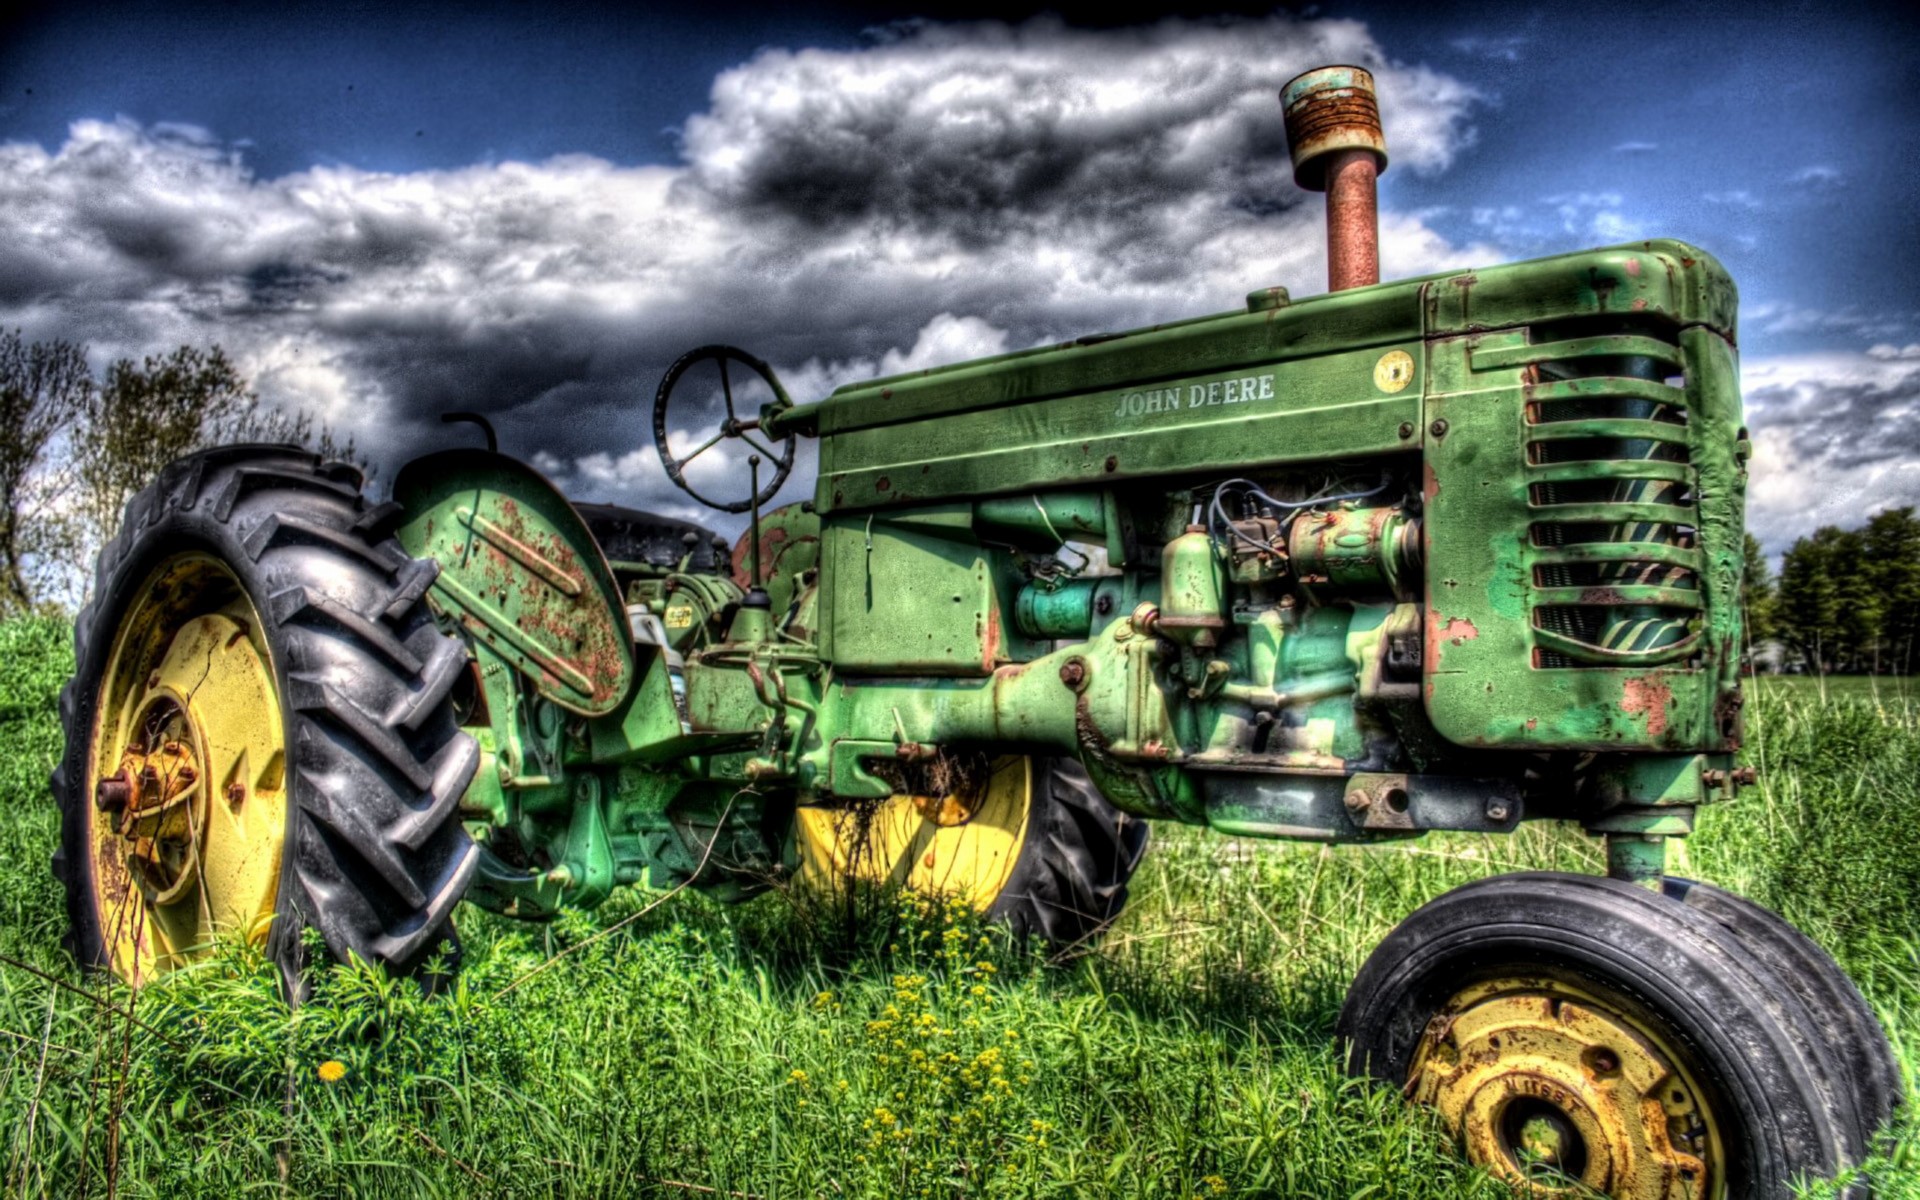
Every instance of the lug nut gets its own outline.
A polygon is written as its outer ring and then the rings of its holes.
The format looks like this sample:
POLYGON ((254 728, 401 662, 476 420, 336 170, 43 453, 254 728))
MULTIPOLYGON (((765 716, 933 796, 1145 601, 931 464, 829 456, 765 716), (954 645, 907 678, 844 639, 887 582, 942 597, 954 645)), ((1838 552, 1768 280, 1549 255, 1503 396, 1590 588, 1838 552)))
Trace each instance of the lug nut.
POLYGON ((98 810, 107 813, 118 813, 124 811, 132 797, 132 785, 124 775, 101 778, 96 785, 95 803, 98 810))
POLYGON ((239 805, 245 798, 246 792, 243 784, 237 781, 228 785, 225 794, 226 799, 230 805, 239 805))

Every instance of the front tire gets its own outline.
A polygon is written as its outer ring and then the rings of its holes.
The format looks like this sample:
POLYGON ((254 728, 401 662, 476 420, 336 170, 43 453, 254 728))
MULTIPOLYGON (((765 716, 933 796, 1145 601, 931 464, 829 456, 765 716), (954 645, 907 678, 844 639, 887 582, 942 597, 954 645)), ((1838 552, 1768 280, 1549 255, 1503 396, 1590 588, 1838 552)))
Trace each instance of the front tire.
POLYGON ((265 945, 291 987, 299 986, 303 928, 316 928, 334 959, 361 958, 402 974, 418 970, 438 953, 457 953, 450 917, 477 862, 456 807, 478 763, 477 747, 455 724, 449 695, 468 665, 463 646, 437 629, 424 599, 437 565, 408 557, 389 533, 398 507, 365 505, 355 469, 285 446, 231 446, 176 461, 129 503, 121 530, 100 555, 92 596, 75 624, 76 669, 59 702, 67 748, 51 779, 63 827, 52 868, 67 891, 69 952, 85 967, 108 969, 135 986, 198 957, 215 937, 234 933, 265 945))
POLYGON ((1871 1131, 1839 1058, 1813 1034, 1820 1027, 1800 996, 1720 920, 1666 896, 1622 881, 1561 874, 1529 873, 1496 877, 1457 888, 1416 911, 1384 940, 1359 972, 1339 1021, 1354 1073, 1371 1075, 1434 1107, 1474 1161, 1516 1186, 1575 1187, 1625 1200, 1677 1197, 1787 1197, 1801 1177, 1829 1176, 1861 1160, 1871 1131))

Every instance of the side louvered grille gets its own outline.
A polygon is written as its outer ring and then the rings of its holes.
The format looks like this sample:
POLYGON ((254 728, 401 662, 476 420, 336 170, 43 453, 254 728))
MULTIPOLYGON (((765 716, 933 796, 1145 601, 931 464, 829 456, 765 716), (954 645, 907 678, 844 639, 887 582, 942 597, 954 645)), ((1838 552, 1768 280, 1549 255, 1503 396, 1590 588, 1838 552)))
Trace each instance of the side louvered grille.
POLYGON ((1697 649, 1703 561, 1697 543, 1682 356, 1678 346, 1654 329, 1588 325, 1535 331, 1535 343, 1506 351, 1525 371, 1527 463, 1533 593, 1531 599, 1537 668, 1679 664, 1697 649))

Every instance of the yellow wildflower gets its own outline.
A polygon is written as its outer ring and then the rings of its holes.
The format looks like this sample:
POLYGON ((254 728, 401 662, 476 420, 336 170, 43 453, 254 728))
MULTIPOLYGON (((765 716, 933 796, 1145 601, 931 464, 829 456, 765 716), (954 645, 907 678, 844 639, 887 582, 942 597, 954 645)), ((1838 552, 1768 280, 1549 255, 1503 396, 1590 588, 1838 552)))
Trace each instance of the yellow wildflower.
POLYGON ((317 1071, 318 1075, 322 1081, 330 1084, 338 1082, 346 1076, 347 1070, 345 1064, 337 1060, 328 1060, 318 1065, 317 1071))

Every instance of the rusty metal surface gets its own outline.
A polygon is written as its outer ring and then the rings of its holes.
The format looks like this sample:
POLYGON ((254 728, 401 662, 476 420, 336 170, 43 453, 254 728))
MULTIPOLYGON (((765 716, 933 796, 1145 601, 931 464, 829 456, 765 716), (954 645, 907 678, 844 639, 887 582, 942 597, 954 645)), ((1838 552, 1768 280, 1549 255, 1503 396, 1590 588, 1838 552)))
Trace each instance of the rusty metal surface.
POLYGON ((1329 291, 1337 291, 1373 285, 1380 281, 1378 238, 1377 181, 1378 166, 1372 151, 1349 149, 1331 153, 1326 157, 1327 203, 1326 212, 1329 291))
POLYGON ((440 569, 430 595, 435 605, 455 617, 470 637, 494 650, 532 681, 537 693, 567 711, 595 717, 612 711, 625 699, 635 677, 634 652, 618 587, 588 528, 570 505, 538 471, 504 456, 472 449, 431 455, 408 464, 395 481, 395 497, 409 515, 396 534, 411 555, 436 560, 440 569))
POLYGON ((1464 989, 1437 1013, 1422 1038, 1406 1085, 1411 1099, 1434 1106, 1474 1161, 1509 1183, 1546 1195, 1607 1195, 1623 1200, 1704 1200, 1725 1188, 1725 1148, 1700 1085, 1658 1027, 1628 1004, 1551 975, 1496 979, 1464 989))
POLYGON ((1303 188, 1327 193, 1327 233, 1329 290, 1334 292, 1379 283, 1377 177, 1387 166, 1387 155, 1373 78, 1365 69, 1351 66, 1331 66, 1309 71, 1290 81, 1280 94, 1296 181, 1303 188))

